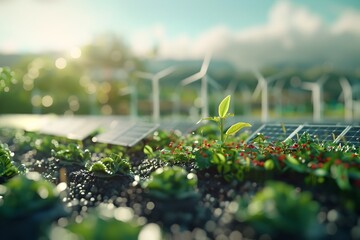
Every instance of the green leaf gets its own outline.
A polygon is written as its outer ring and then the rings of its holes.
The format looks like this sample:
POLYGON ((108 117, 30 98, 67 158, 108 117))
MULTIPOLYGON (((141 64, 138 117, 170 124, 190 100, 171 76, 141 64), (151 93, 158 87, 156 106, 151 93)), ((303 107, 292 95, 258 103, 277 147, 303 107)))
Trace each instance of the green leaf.
POLYGON ((235 134, 243 128, 246 127, 251 127, 252 125, 248 123, 243 122, 239 122, 234 124, 226 131, 225 135, 226 134, 227 135, 231 135, 235 134))
POLYGON ((302 173, 306 172, 306 167, 303 165, 296 159, 289 154, 289 155, 286 156, 286 158, 285 162, 287 166, 291 168, 291 169, 296 171, 302 173))
POLYGON ((223 99, 219 105, 218 110, 219 117, 224 118, 226 115, 228 111, 230 103, 230 100, 231 96, 229 95, 223 99))
POLYGON ((151 146, 147 145, 145 145, 144 150, 143 150, 146 155, 148 156, 152 156, 153 154, 153 150, 151 146))
POLYGON ((264 162, 264 166, 266 170, 273 170, 275 166, 274 161, 271 159, 269 159, 264 162))
POLYGON ((204 117, 206 118, 202 118, 195 124, 198 124, 203 121, 210 121, 208 120, 213 121, 217 122, 218 120, 218 118, 216 117, 204 117))

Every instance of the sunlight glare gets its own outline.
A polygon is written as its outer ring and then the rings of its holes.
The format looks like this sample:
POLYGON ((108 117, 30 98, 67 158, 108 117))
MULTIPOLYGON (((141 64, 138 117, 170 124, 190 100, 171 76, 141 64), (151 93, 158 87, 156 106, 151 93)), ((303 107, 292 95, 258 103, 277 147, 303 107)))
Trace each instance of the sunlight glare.
POLYGON ((65 59, 61 57, 61 58, 56 59, 55 64, 55 66, 59 69, 64 69, 66 67, 67 63, 66 59, 65 59))
POLYGON ((80 58, 82 53, 80 48, 76 47, 75 47, 70 50, 70 54, 72 58, 76 59, 80 58))
POLYGON ((53 98, 49 95, 47 95, 43 97, 42 100, 42 104, 44 107, 48 107, 52 106, 53 102, 53 98))

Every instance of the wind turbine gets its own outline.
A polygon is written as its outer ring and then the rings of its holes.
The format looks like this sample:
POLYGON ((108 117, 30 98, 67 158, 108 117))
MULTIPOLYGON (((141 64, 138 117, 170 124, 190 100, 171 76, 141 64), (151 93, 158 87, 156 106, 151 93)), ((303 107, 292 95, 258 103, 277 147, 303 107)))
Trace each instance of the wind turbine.
POLYGON ((342 95, 344 100, 344 104, 345 116, 344 115, 345 121, 351 122, 353 119, 353 105, 354 107, 353 98, 352 87, 348 80, 344 77, 343 77, 339 80, 342 90, 342 95))
POLYGON ((254 92, 252 98, 253 99, 257 98, 261 90, 261 118, 262 122, 267 122, 269 117, 269 113, 268 94, 268 84, 272 82, 284 75, 284 73, 282 72, 273 76, 265 78, 264 77, 257 69, 253 69, 253 73, 256 77, 258 81, 258 83, 254 92))
POLYGON ((326 76, 322 76, 315 82, 303 82, 301 86, 304 89, 312 91, 313 112, 313 118, 314 122, 320 122, 322 119, 322 113, 323 109, 322 102, 322 87, 328 77, 326 76))
POLYGON ((201 91, 200 89, 201 107, 202 107, 201 114, 202 118, 208 117, 209 113, 208 106, 208 93, 207 95, 208 89, 207 83, 208 79, 207 76, 207 72, 210 62, 211 58, 211 54, 210 53, 205 56, 200 71, 188 77, 181 81, 181 86, 185 86, 196 81, 201 80, 201 91))
POLYGON ((141 78, 151 80, 152 82, 152 88, 153 108, 153 121, 155 122, 159 122, 160 118, 160 95, 159 84, 159 80, 169 75, 174 72, 175 68, 173 67, 169 67, 167 68, 154 74, 145 72, 137 72, 137 76, 141 78))

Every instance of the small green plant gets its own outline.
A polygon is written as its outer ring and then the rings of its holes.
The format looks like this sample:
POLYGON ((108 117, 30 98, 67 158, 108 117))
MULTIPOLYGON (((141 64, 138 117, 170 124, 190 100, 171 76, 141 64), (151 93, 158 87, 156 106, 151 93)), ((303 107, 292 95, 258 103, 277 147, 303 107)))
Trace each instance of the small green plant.
POLYGON ((3 218, 15 218, 27 216, 30 214, 43 210, 45 210, 50 206, 60 203, 59 193, 53 184, 41 178, 40 174, 35 172, 31 172, 24 175, 19 175, 13 178, 3 185, 0 185, 0 196, 2 196, 2 200, 0 202, 0 216, 3 218))
POLYGON ((18 169, 13 163, 11 159, 11 155, 10 151, 5 145, 1 144, 0 145, 0 183, 5 182, 9 179, 19 174, 19 170, 18 169))
POLYGON ((197 196, 196 187, 197 189, 197 176, 193 173, 189 173, 184 169, 177 166, 169 167, 160 168, 153 172, 148 180, 144 182, 143 187, 148 190, 150 195, 156 198, 161 199, 185 199, 191 197, 197 196))
POLYGON ((75 239, 94 240, 98 239, 117 240, 137 240, 141 231, 143 226, 136 222, 136 218, 131 208, 123 207, 115 208, 114 205, 106 204, 102 204, 94 209, 90 210, 88 214, 80 221, 70 221, 64 226, 54 226, 50 232, 50 239, 75 239))
POLYGON ((240 200, 240 206, 237 212, 237 218, 241 221, 248 223, 260 232, 270 234, 277 237, 293 236, 302 239, 310 239, 309 235, 314 233, 314 229, 319 231, 319 227, 317 223, 317 215, 319 208, 318 203, 312 200, 312 195, 308 192, 300 192, 295 188, 290 185, 280 182, 267 182, 265 187, 254 196, 250 201, 245 199, 240 200))
POLYGON ((56 188, 53 184, 43 179, 37 172, 29 172, 28 174, 15 176, 6 183, 0 186, 0 230, 3 239, 41 239, 42 236, 51 225, 54 220, 67 215, 67 213, 60 198, 60 191, 64 189, 56 188))
POLYGON ((62 149, 61 149, 57 151, 53 149, 52 150, 51 152, 52 156, 58 159, 64 164, 72 164, 85 165, 87 161, 91 160, 91 154, 89 150, 88 149, 82 150, 78 145, 74 143, 71 143, 66 146, 63 146, 62 149))
POLYGON ((220 132, 220 140, 222 144, 224 144, 228 136, 233 135, 234 135, 239 131, 245 127, 251 127, 251 124, 243 122, 238 122, 230 126, 226 132, 224 132, 224 124, 226 119, 235 115, 232 113, 228 113, 231 97, 232 96, 228 95, 221 101, 218 107, 218 116, 211 117, 207 117, 200 120, 199 122, 205 120, 210 120, 216 122, 218 126, 218 128, 220 132))
POLYGON ((113 153, 108 157, 102 158, 102 159, 91 164, 88 164, 88 169, 89 171, 94 173, 99 176, 105 176, 126 175, 130 175, 131 171, 131 166, 127 158, 123 157, 122 153, 117 154, 113 153))

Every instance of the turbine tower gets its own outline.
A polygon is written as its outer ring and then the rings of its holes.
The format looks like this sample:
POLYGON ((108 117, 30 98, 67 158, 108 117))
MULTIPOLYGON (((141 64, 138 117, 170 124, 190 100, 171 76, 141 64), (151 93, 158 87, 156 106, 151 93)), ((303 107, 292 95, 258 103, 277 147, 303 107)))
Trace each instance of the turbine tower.
POLYGON ((175 68, 173 67, 169 67, 167 68, 154 74, 145 72, 137 72, 137 76, 141 78, 151 80, 152 82, 152 88, 153 108, 153 121, 155 122, 159 122, 160 118, 160 97, 159 80, 169 75, 174 72, 175 68))
POLYGON ((201 114, 202 118, 208 117, 209 116, 208 103, 208 91, 207 80, 208 82, 207 76, 207 72, 210 62, 211 58, 211 54, 210 53, 205 56, 200 71, 188 77, 181 81, 181 86, 185 86, 196 81, 201 80, 201 91, 200 95, 201 99, 201 109, 202 107, 201 114))
POLYGON ((273 82, 274 81, 284 75, 284 73, 282 72, 273 76, 265 78, 264 77, 256 68, 253 72, 258 81, 258 83, 252 97, 252 99, 256 99, 260 93, 261 91, 261 118, 262 122, 267 122, 269 118, 269 112, 268 93, 268 89, 269 83, 273 82))
POLYGON ((313 121, 316 122, 321 122, 322 120, 323 105, 322 98, 322 87, 328 77, 326 76, 322 76, 315 82, 303 82, 302 84, 302 88, 307 90, 312 91, 313 112, 313 121))

